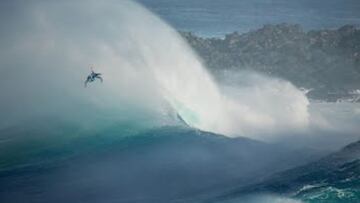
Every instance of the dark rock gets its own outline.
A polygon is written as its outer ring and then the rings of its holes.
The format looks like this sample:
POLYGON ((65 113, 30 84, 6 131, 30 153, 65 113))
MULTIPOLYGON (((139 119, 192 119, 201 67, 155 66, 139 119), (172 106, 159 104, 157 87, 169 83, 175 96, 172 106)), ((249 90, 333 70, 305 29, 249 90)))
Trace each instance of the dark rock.
POLYGON ((282 78, 290 81, 297 86, 314 90, 307 95, 312 99, 317 99, 329 101, 334 101, 353 96, 349 93, 360 88, 360 30, 351 25, 346 25, 336 30, 316 30, 305 32, 300 25, 282 24, 277 25, 267 25, 257 30, 242 34, 236 32, 226 35, 224 39, 218 38, 204 38, 188 33, 182 33, 184 37, 204 61, 208 68, 214 73, 223 70, 252 70, 273 76, 282 78))

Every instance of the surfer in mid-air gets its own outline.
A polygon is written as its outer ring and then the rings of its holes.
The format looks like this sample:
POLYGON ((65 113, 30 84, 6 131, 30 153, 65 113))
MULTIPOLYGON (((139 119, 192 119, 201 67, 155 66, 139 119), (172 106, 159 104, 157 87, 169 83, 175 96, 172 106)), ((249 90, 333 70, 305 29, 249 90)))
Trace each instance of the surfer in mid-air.
POLYGON ((98 79, 102 82, 103 82, 103 78, 101 77, 101 73, 96 73, 94 72, 92 67, 91 66, 91 71, 90 75, 88 75, 86 80, 85 83, 85 87, 87 87, 87 84, 91 82, 93 82, 97 79, 98 79))

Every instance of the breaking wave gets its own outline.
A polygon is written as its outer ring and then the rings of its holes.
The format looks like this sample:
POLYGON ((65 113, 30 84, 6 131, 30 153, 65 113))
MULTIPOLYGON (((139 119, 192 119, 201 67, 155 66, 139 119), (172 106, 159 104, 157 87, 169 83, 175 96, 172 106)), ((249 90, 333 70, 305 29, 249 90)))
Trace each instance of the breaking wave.
MULTIPOLYGON (((131 1, 116 1, 99 2, 95 0, 70 2, 41 1, 23 4, 13 1, 2 4, 11 12, 3 14, 8 16, 11 25, 5 28, 4 17, 1 21, 3 31, 1 41, 5 46, 1 47, 0 63, 2 71, 0 86, 2 97, 0 111, 4 113, 1 119, 0 128, 37 117, 57 117, 61 119, 78 123, 89 128, 99 128, 112 124, 127 122, 141 123, 142 127, 147 127, 172 124, 178 114, 189 126, 203 130, 224 134, 230 136, 241 136, 260 137, 256 134, 276 132, 280 129, 306 128, 308 121, 308 100, 302 92, 288 82, 246 73, 236 76, 238 81, 247 83, 235 86, 225 86, 217 84, 196 55, 177 32, 160 19, 138 4, 131 1), (89 88, 84 88, 83 81, 89 71, 89 64, 95 65, 97 71, 103 73, 104 84, 91 84, 89 88)), ((227 80, 235 80, 235 75, 228 75, 227 80)))

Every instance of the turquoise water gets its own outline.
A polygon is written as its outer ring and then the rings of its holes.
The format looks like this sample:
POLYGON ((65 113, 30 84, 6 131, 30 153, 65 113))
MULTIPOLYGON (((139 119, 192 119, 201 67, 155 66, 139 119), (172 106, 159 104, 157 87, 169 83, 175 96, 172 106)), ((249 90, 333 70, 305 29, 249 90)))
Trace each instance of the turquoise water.
MULTIPOLYGON (((8 10, 0 14, 13 23, 0 40, 13 45, 13 49, 4 48, 1 62, 7 77, 1 80, 2 100, 1 111, 2 115, 0 136, 0 202, 109 202, 190 202, 183 199, 222 193, 235 186, 245 184, 260 177, 305 163, 318 155, 310 150, 297 150, 281 145, 274 145, 241 137, 231 138, 190 128, 172 119, 167 110, 158 99, 158 92, 152 89, 153 81, 151 70, 156 70, 158 82, 164 82, 162 89, 173 85, 166 76, 174 75, 178 82, 171 93, 183 99, 183 103, 175 103, 173 108, 189 125, 195 125, 208 118, 208 112, 214 110, 213 106, 203 109, 201 119, 191 107, 202 107, 214 99, 201 91, 210 89, 211 81, 206 83, 197 79, 209 78, 205 70, 199 67, 199 61, 172 30, 137 6, 124 7, 120 2, 121 12, 111 5, 103 4, 61 4, 59 11, 56 4, 47 3, 21 8, 16 3, 4 4, 8 10), (82 79, 88 72, 88 63, 94 62, 100 64, 105 79, 103 84, 84 89, 82 79), (194 97, 200 97, 201 103, 191 106, 194 97), (194 91, 184 99, 181 95, 190 91, 194 91), (131 104, 134 99, 140 104, 131 104), (42 77, 38 82, 38 71, 42 77), (115 19, 120 20, 120 27, 115 19), (132 95, 133 99, 126 101, 132 95), (144 67, 148 68, 142 73, 144 67)), ((205 35, 216 35, 235 30, 247 30, 267 22, 281 22, 293 12, 292 23, 303 18, 297 9, 298 3, 288 4, 284 1, 274 5, 272 1, 239 2, 231 1, 209 1, 148 1, 144 3, 178 29, 199 32, 205 35), (247 13, 253 8, 256 13, 247 13), (284 12, 274 14, 280 10, 284 12)), ((345 3, 340 9, 346 13, 335 15, 337 20, 331 20, 329 25, 320 22, 308 26, 331 26, 359 19, 355 15, 354 19, 347 18, 357 6, 347 7, 345 3)), ((328 193, 333 197, 334 190, 319 190, 321 194, 328 193)), ((307 201, 313 193, 298 197, 307 201)), ((341 189, 353 188, 352 184, 341 189)), ((334 10, 327 15, 333 16, 334 10)))
POLYGON ((330 203, 341 203, 358 202, 360 199, 360 194, 359 183, 355 183, 352 185, 348 185, 348 187, 346 188, 339 188, 335 186, 324 187, 318 188, 297 196, 297 198, 303 201, 303 202, 314 203, 321 203, 325 202, 330 203))

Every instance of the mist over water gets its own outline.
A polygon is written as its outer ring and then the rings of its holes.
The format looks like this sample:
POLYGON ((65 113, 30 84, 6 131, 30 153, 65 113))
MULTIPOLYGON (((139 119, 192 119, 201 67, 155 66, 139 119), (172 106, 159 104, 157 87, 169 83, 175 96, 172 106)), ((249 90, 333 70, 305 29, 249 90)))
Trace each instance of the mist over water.
POLYGON ((113 123, 129 122, 144 123, 146 127, 172 124, 177 113, 188 125, 202 130, 220 133, 230 136, 247 136, 256 138, 267 139, 265 132, 270 135, 282 131, 306 128, 309 122, 308 101, 305 94, 288 82, 247 73, 225 75, 225 81, 236 80, 245 83, 237 86, 218 85, 198 58, 176 31, 141 6, 131 1, 111 2, 84 1, 70 2, 39 1, 31 4, 21 4, 16 1, 3 3, 2 8, 14 11, 8 14, 12 25, 5 28, 0 41, 8 46, 1 49, 1 69, 5 74, 1 75, 0 88, 3 97, 0 109, 3 113, 0 126, 9 126, 38 117, 55 117, 81 124, 90 128, 94 126, 101 128, 113 123), (89 72, 89 64, 95 65, 95 71, 103 73, 104 84, 96 82, 85 88, 83 82, 89 72))
MULTIPOLYGON (((238 187, 247 185, 269 176, 274 173, 305 164, 322 156, 323 152, 297 148, 302 138, 308 136, 313 143, 313 135, 344 132, 354 135, 358 132, 359 108, 349 117, 348 111, 352 111, 353 106, 345 106, 344 114, 339 116, 337 110, 330 106, 326 108, 310 104, 305 93, 287 81, 250 72, 221 72, 211 75, 202 62, 176 31, 142 6, 132 1, 98 1, 94 0, 64 1, 34 1, 30 3, 6 0, 0 2, 0 43, 4 45, 0 49, 0 201, 13 202, 26 200, 40 202, 187 202, 220 197, 238 187), (94 66, 94 71, 102 73, 105 82, 96 81, 85 87, 84 82, 90 71, 90 66, 94 66), (269 141, 284 140, 284 143, 267 143, 237 136, 269 141)), ((299 202, 293 199, 271 195, 257 194, 233 199, 227 202, 299 202)), ((323 145, 328 138, 321 137, 317 145, 323 145)), ((338 147, 337 137, 331 141, 338 147)), ((344 144, 351 141, 341 138, 344 144)), ((306 147, 309 141, 303 138, 306 147)))
POLYGON ((302 203, 302 201, 298 200, 296 200, 284 197, 280 197, 275 195, 271 195, 257 194, 258 195, 254 195, 246 196, 242 198, 238 198, 230 200, 224 201, 221 203, 236 203, 240 202, 249 203, 260 203, 258 202, 265 203, 302 203))
POLYGON ((310 104, 304 92, 300 90, 289 82, 281 79, 269 77, 255 72, 243 71, 238 72, 234 71, 226 71, 218 74, 218 80, 223 94, 227 96, 229 101, 233 108, 231 112, 237 122, 237 132, 243 132, 250 135, 254 138, 265 140, 274 138, 274 136, 290 134, 296 131, 302 132, 309 127, 311 115, 308 108, 310 104))

